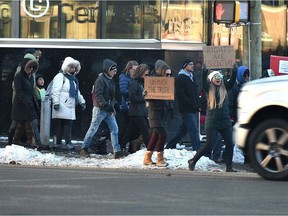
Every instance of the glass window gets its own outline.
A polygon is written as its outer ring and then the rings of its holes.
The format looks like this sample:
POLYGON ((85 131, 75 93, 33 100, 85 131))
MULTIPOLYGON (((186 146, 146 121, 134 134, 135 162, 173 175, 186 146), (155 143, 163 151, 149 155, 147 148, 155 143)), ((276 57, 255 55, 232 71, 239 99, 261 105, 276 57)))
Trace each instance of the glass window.
POLYGON ((103 16, 102 27, 106 25, 106 32, 105 28, 101 28, 101 37, 105 39, 146 39, 153 38, 160 39, 160 5, 161 1, 106 1, 102 3, 105 10, 100 12, 106 13, 106 16, 103 16))
POLYGON ((20 38, 56 38, 79 39, 93 39, 97 38, 97 24, 99 8, 99 1, 73 1, 69 0, 55 1, 44 0, 40 1, 25 1, 25 6, 21 4, 21 25, 20 38))
POLYGON ((204 12, 203 1, 190 1, 192 0, 172 1, 164 0, 162 7, 162 24, 163 22, 162 31, 162 39, 170 40, 183 41, 204 42, 204 12))
POLYGON ((11 37, 12 19, 12 0, 8 1, 1 1, 0 4, 0 38, 9 38, 11 37))

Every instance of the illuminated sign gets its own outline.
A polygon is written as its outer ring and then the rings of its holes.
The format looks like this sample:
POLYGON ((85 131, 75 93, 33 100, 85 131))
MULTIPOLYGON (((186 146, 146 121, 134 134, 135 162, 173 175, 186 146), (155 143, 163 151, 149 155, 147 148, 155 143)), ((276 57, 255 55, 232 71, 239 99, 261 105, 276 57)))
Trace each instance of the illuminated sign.
POLYGON ((250 2, 241 2, 240 0, 240 15, 239 22, 244 23, 246 23, 250 21, 250 2))
POLYGON ((214 6, 213 21, 216 23, 222 23, 229 24, 236 23, 239 21, 240 7, 240 3, 237 1, 214 1, 214 6))

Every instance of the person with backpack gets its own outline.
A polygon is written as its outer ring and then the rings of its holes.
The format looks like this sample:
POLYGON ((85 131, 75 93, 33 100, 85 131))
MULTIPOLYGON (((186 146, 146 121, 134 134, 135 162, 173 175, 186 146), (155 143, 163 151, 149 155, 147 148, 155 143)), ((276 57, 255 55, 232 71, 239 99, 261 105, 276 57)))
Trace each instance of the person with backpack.
POLYGON ((53 84, 51 89, 52 109, 52 119, 56 120, 58 124, 58 128, 56 138, 56 143, 59 149, 66 150, 73 150, 74 148, 71 138, 72 125, 74 120, 76 119, 76 105, 80 104, 83 111, 86 107, 85 100, 81 94, 79 88, 79 83, 76 75, 80 72, 81 66, 79 61, 74 59, 71 57, 66 57, 64 61, 58 74, 53 78, 53 84), (65 139, 65 144, 62 143, 62 135, 65 139))
POLYGON ((94 98, 93 103, 92 118, 90 126, 86 134, 80 151, 80 155, 85 158, 91 157, 90 156, 88 149, 90 147, 94 135, 97 131, 102 121, 106 121, 110 131, 111 143, 113 148, 114 158, 116 159, 124 156, 124 154, 121 150, 118 138, 118 127, 115 116, 116 115, 115 106, 117 102, 115 98, 115 84, 113 78, 117 72, 117 64, 110 59, 105 59, 103 62, 103 72, 96 79, 94 85, 94 98))

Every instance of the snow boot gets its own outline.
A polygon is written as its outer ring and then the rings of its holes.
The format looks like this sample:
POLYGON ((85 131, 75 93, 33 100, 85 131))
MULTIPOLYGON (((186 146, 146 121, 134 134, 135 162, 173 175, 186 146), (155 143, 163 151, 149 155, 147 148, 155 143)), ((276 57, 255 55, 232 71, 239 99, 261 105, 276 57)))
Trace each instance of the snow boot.
POLYGON ((143 164, 146 165, 155 165, 156 163, 152 161, 151 156, 152 158, 153 152, 151 151, 146 151, 144 157, 144 159, 143 164))
POLYGON ((157 152, 157 161, 156 166, 160 167, 164 167, 168 166, 168 162, 167 164, 164 160, 164 152, 163 151, 161 152, 157 152))

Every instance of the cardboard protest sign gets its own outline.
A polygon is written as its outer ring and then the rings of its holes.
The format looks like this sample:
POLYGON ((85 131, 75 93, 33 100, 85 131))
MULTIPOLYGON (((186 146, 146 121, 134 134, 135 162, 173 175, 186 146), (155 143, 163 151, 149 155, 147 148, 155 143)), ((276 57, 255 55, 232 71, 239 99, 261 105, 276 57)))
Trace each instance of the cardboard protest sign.
POLYGON ((230 46, 204 46, 203 48, 203 52, 204 62, 206 65, 207 69, 214 69, 229 68, 233 68, 233 66, 235 62, 235 51, 233 46, 232 45, 230 46))
POLYGON ((145 77, 144 82, 144 88, 147 92, 145 99, 150 99, 169 100, 174 100, 174 78, 172 77, 145 77))

